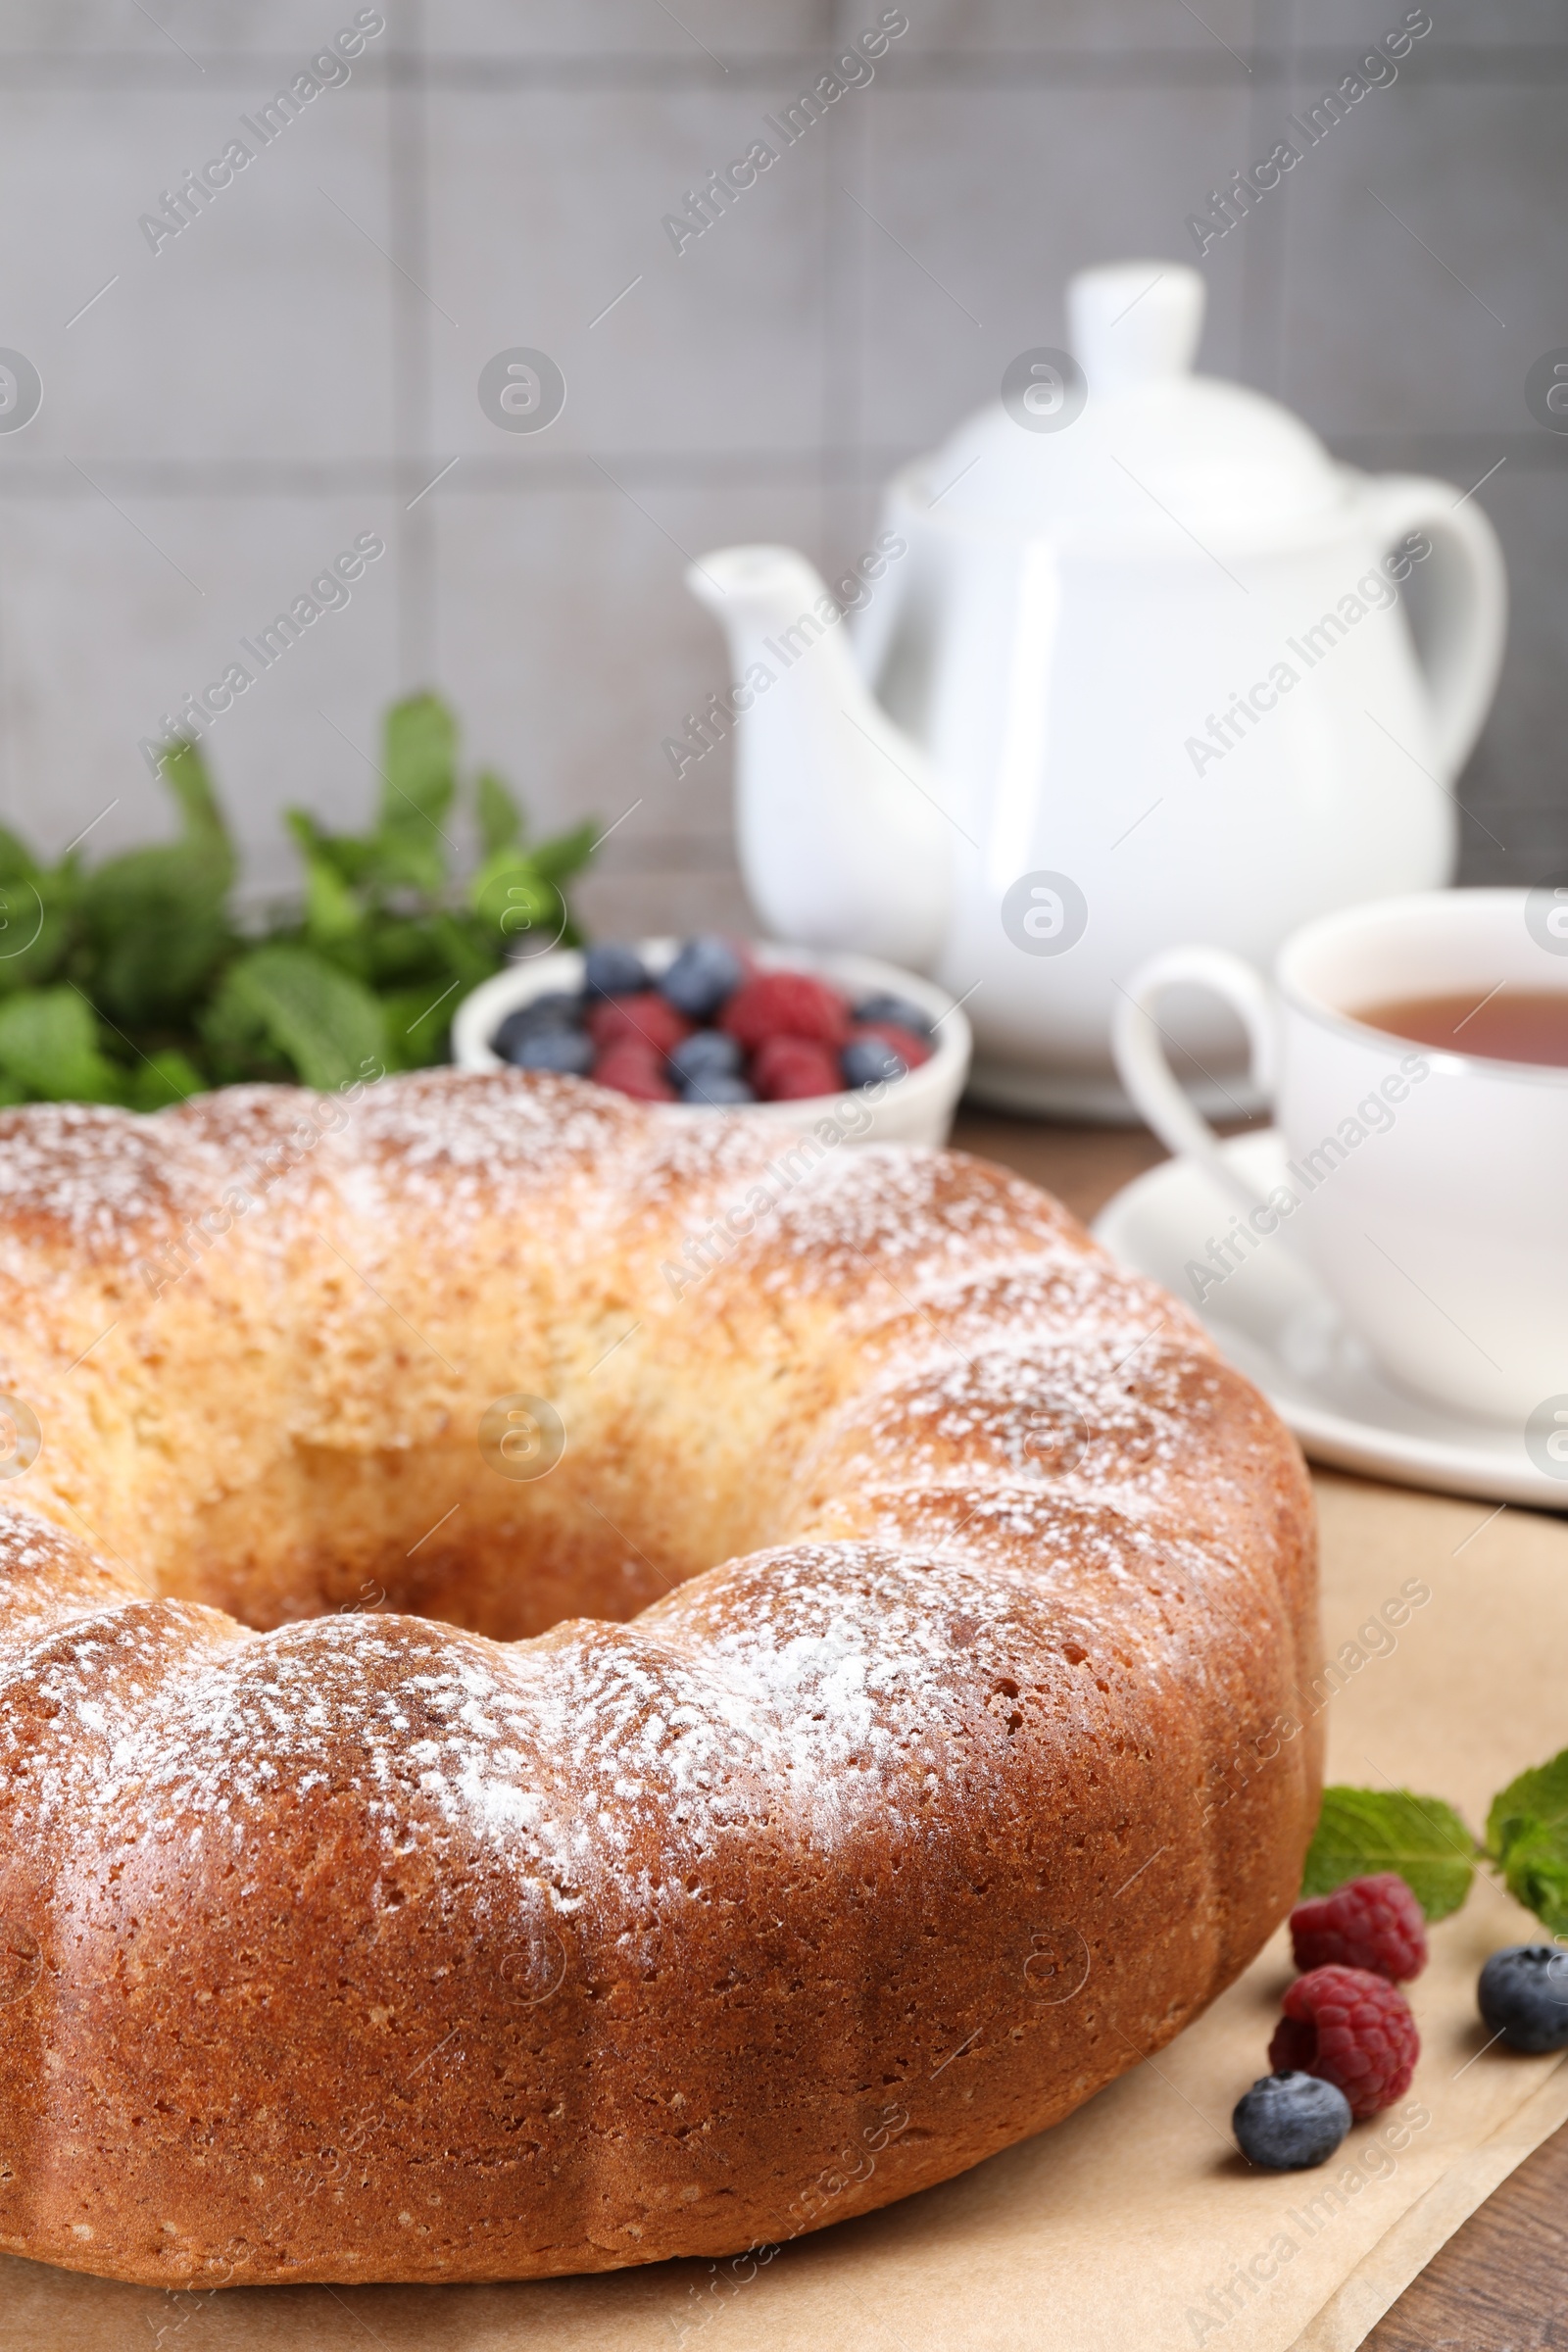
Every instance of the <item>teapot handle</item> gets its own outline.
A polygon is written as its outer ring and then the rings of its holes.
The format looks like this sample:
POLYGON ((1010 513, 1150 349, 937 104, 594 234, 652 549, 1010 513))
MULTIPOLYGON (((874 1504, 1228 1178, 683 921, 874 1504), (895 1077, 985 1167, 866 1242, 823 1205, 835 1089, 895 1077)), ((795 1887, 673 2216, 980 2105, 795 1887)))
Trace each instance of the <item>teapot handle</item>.
POLYGON ((1383 476, 1366 486, 1376 534, 1388 549, 1414 530, 1431 540, 1431 596, 1422 664, 1431 700, 1434 740, 1445 782, 1456 775, 1473 747, 1494 698, 1502 658, 1507 616, 1506 573, 1496 535, 1484 513, 1443 481, 1419 476, 1383 476))
POLYGON ((850 624, 851 638, 861 678, 873 693, 877 692, 908 592, 918 537, 918 514, 902 474, 889 483, 880 505, 878 553, 888 552, 888 563, 872 588, 868 604, 853 612, 850 624))

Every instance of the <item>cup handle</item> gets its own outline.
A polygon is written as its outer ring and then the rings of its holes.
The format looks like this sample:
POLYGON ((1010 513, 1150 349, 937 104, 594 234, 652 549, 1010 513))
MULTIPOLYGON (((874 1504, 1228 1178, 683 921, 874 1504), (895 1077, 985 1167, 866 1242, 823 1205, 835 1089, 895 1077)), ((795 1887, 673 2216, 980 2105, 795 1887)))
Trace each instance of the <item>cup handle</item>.
POLYGON ((1121 989, 1112 1023, 1113 1054, 1121 1083, 1143 1118, 1173 1154, 1199 1164, 1231 1199, 1250 1211, 1265 1203, 1264 1197, 1245 1182, 1224 1153, 1220 1138, 1200 1115, 1170 1069, 1155 1007, 1164 991, 1179 984, 1204 986, 1225 1001, 1242 1019, 1250 1045, 1250 1077, 1260 1093, 1271 1094, 1276 1072, 1277 1024, 1274 1004, 1259 973, 1241 958, 1218 948, 1192 946, 1168 950, 1139 966, 1121 989))

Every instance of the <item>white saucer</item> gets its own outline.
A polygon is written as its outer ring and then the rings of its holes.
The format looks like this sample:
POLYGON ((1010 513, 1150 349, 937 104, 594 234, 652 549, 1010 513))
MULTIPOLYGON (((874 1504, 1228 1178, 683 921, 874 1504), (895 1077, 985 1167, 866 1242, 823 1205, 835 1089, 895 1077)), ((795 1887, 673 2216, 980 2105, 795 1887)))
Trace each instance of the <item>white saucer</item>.
MULTIPOLYGON (((1123 1263, 1158 1281, 1196 1311, 1227 1358, 1265 1393, 1309 1455, 1320 1461, 1418 1487, 1562 1511, 1568 1510, 1568 1484, 1539 1471, 1527 1453, 1522 1430, 1456 1415, 1399 1390, 1380 1372, 1302 1260, 1284 1245, 1263 1246, 1199 1306, 1184 1271, 1195 1232, 1224 1232, 1234 1204, 1199 1168, 1173 1158, 1135 1180, 1109 1201, 1093 1227, 1098 1239, 1123 1263)), ((1221 1148, 1240 1173, 1261 1194, 1285 1180, 1286 1148, 1275 1130, 1235 1137, 1221 1148)))

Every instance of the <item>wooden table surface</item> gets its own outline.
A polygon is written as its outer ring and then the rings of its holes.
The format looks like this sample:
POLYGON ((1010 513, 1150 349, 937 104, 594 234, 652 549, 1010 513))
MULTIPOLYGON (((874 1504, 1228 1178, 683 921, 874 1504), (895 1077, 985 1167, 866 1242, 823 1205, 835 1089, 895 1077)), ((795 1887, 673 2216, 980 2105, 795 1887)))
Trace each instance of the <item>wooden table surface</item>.
MULTIPOLYGON (((1568 2131, 1566 2127, 1535 2152, 1457 2231, 1364 2341, 1369 2352, 1568 2352, 1568 2131)), ((1125 1182, 1165 1157, 1162 1147, 1144 1129, 1114 1130, 1056 1126, 966 1107, 954 1130, 953 1145, 1004 1163, 1053 1193, 1087 1222, 1125 1182)))

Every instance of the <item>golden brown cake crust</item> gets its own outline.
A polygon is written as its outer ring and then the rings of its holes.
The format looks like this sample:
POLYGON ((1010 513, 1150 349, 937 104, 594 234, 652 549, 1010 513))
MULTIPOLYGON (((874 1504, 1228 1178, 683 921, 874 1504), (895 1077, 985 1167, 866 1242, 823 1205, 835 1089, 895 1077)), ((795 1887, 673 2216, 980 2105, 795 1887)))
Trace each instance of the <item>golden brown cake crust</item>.
POLYGON ((38 1416, 43 1449, 0 1500, 0 2246, 74 2268, 166 2284, 515 2278, 774 2244, 943 2179, 1059 2118, 1174 2035, 1253 1955, 1293 1899, 1316 1807, 1319 1755, 1295 1700, 1314 1661, 1315 1557, 1309 1491, 1294 1441, 1180 1305, 1111 1263, 1054 1200, 961 1154, 838 1148, 828 1120, 807 1146, 748 1119, 673 1119, 570 1080, 435 1072, 330 1099, 285 1089, 237 1089, 151 1118, 71 1105, 0 1113, 0 1389, 38 1416), (504 1476, 477 1442, 485 1408, 520 1392, 560 1412, 566 1450, 545 1478, 504 1476))

